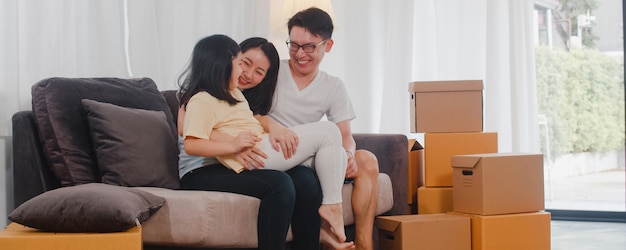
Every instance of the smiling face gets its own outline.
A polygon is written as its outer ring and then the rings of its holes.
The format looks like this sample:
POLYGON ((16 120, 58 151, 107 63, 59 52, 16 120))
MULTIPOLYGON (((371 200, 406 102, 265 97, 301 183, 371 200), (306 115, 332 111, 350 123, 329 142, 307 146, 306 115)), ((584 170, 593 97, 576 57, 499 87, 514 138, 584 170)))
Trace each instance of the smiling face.
POLYGON ((241 67, 242 61, 242 54, 238 52, 237 56, 234 57, 232 61, 232 69, 230 79, 230 86, 229 84, 230 90, 236 89, 238 85, 238 81, 239 77, 242 73, 242 65, 241 67))
POLYGON ((241 90, 249 89, 257 86, 265 77, 270 67, 270 63, 268 58, 260 48, 252 48, 245 51, 242 55, 242 60, 241 62, 242 72, 238 79, 237 87, 241 90))
POLYGON ((317 73, 320 64, 323 58, 325 53, 330 51, 333 43, 333 39, 328 39, 327 41, 320 44, 324 39, 322 37, 314 35, 303 27, 299 26, 295 26, 291 28, 289 36, 289 41, 293 42, 299 45, 317 45, 314 51, 310 53, 307 53, 301 48, 294 52, 290 50, 289 52, 290 58, 289 62, 292 73, 296 76, 300 77, 313 75, 317 73))

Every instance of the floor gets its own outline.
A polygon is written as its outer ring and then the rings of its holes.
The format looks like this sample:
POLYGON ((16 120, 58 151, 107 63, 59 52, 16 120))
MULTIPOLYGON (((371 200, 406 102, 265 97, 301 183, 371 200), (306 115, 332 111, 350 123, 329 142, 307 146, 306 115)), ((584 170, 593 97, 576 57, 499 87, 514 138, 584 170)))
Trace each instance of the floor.
MULTIPOLYGON (((623 168, 621 169, 552 180, 546 184, 546 208, 551 209, 578 210, 603 211, 626 211, 625 179, 626 174, 623 168)), ((551 250, 626 250, 626 223, 565 221, 553 220, 551 224, 551 250)))
POLYGON ((626 190, 625 186, 626 178, 626 171, 622 168, 613 170, 563 178, 555 179, 545 182, 545 208, 550 209, 577 210, 604 211, 626 211, 626 190))
POLYGON ((552 221, 551 226, 551 250, 558 250, 622 250, 626 249, 626 223, 596 222, 559 221, 552 221))

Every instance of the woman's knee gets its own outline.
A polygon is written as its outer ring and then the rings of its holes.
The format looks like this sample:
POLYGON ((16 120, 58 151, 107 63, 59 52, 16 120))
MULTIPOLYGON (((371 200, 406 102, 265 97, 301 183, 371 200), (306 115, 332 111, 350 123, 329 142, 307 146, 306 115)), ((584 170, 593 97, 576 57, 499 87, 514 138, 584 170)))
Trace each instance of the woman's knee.
POLYGON ((341 139, 341 134, 339 129, 336 124, 329 121, 321 121, 317 122, 317 125, 322 132, 331 136, 341 139))

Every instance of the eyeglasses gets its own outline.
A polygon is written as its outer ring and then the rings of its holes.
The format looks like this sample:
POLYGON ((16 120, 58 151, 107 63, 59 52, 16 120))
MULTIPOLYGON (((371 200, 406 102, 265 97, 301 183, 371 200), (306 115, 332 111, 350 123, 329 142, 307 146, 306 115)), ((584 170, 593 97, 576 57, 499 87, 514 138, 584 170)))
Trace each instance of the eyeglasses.
POLYGON ((288 48, 291 52, 297 52, 301 47, 303 51, 307 53, 311 53, 315 51, 316 47, 327 41, 327 39, 324 40, 316 44, 308 44, 300 45, 294 42, 292 42, 288 40, 287 39, 286 44, 288 48))

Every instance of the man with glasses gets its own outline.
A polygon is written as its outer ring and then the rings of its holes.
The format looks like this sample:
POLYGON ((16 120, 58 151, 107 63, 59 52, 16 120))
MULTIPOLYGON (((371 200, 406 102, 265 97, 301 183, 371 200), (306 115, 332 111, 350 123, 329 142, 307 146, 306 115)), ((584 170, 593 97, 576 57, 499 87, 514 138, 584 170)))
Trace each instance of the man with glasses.
MULTIPOLYGON (((291 156, 296 149, 298 141, 296 135, 287 128, 292 126, 319 121, 325 115, 329 121, 334 122, 341 131, 343 143, 348 159, 348 166, 345 176, 349 181, 353 181, 352 204, 356 230, 355 243, 357 249, 373 249, 372 237, 374 220, 378 197, 378 177, 379 171, 377 158, 370 152, 365 150, 356 150, 356 145, 351 133, 350 121, 356 117, 355 113, 343 82, 338 78, 319 70, 319 66, 325 54, 331 50, 334 42, 331 37, 333 30, 333 24, 329 14, 317 8, 309 8, 295 14, 288 22, 289 38, 286 42, 289 51, 290 59, 281 62, 273 107, 269 114, 272 119, 262 118, 262 124, 270 133, 270 138, 276 149, 281 148, 286 158, 291 156)), ((320 233, 320 239, 324 246, 336 249, 353 249, 354 245, 348 242, 339 242, 332 232, 328 225, 322 225, 320 233)), ((299 218, 295 213, 292 223, 297 223, 301 219, 311 220, 311 218, 299 218)), ((302 193, 299 188, 298 180, 294 179, 297 195, 302 193)), ((309 186, 300 187, 305 189, 318 188, 309 186)), ((296 202, 298 207, 298 196, 296 202)))

